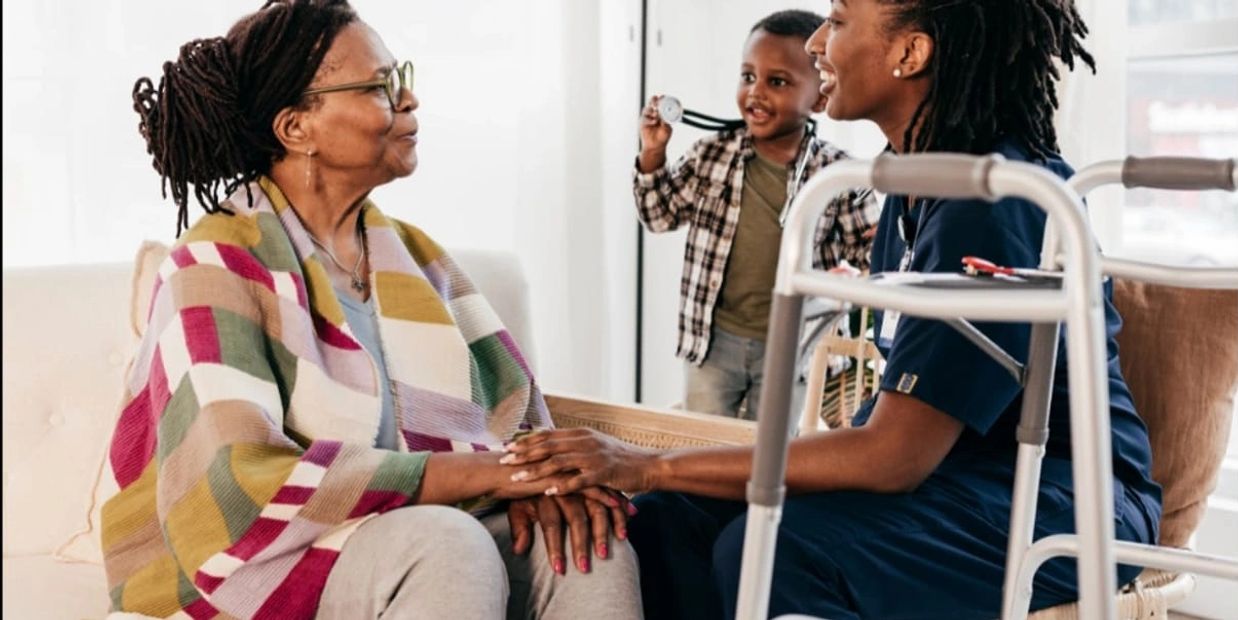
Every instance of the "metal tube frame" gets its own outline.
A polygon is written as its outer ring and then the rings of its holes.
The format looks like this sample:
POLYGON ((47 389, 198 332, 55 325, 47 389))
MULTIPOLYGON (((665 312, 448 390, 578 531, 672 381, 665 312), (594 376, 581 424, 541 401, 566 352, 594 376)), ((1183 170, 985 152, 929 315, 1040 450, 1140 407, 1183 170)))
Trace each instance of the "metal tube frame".
MULTIPOLYGON (((1238 167, 1230 160, 1230 178, 1192 179, 1193 183, 1167 187, 1159 183, 1147 182, 1131 170, 1133 164, 1144 167, 1155 166, 1160 160, 1179 166, 1193 161, 1185 158, 1129 158, 1125 160, 1104 161, 1083 168, 1068 180, 1068 185, 1082 197, 1103 185, 1121 184, 1128 188, 1137 187, 1168 189, 1234 191, 1238 183, 1238 167)), ((1223 267, 1173 267, 1141 261, 1113 258, 1101 256, 1102 271, 1107 275, 1150 283, 1187 288, 1228 289, 1238 288, 1238 269, 1223 267)), ((1200 166, 1214 166, 1227 160, 1194 159, 1200 166)))
MULTIPOLYGON (((1036 435, 1034 420, 1029 418, 1028 399, 1049 395, 1046 386, 1044 391, 1034 389, 1033 380, 1029 379, 1019 431, 1020 444, 1011 519, 1011 533, 1003 598, 1003 618, 1025 618, 1028 613, 1034 576, 1039 566, 1052 557, 1075 555, 1080 551, 1074 534, 1049 536, 1031 544, 1039 477, 1048 427, 1041 438, 1036 435)), ((1238 174, 1233 163, 1229 164, 1231 179, 1214 175, 1211 179, 1193 175, 1188 179, 1178 179, 1161 172, 1154 183, 1144 181, 1130 171, 1131 163, 1156 166, 1158 158, 1128 160, 1100 162, 1081 170, 1067 182, 1080 197, 1102 185, 1121 183, 1129 187, 1162 187, 1168 189, 1219 189, 1233 191, 1238 182, 1238 174)), ((1171 267, 1149 263, 1102 258, 1101 265, 1106 275, 1177 287, 1238 289, 1238 268, 1171 267)), ((1117 541, 1112 543, 1117 560, 1124 563, 1163 569, 1184 571, 1238 580, 1238 560, 1168 548, 1117 541)), ((1050 219, 1042 251, 1042 268, 1051 269, 1063 263, 1056 249, 1057 237, 1050 219)), ((1029 373, 1036 373, 1042 365, 1029 358, 1029 373)), ((1173 164, 1180 169, 1191 161, 1172 157, 1173 164)), ((1199 160, 1201 165, 1217 168, 1218 160, 1199 160)), ((1040 325, 1033 327, 1033 357, 1036 345, 1035 329, 1040 325)))
POLYGON ((798 322, 782 322, 797 317, 804 293, 849 301, 929 318, 1067 323, 1073 466, 1076 485, 1076 521, 1081 617, 1112 618, 1115 611, 1116 570, 1114 564, 1109 420, 1099 257, 1078 198, 1062 181, 1038 166, 989 156, 915 155, 902 157, 884 156, 875 161, 838 161, 811 179, 795 198, 782 240, 776 279, 752 477, 748 485, 749 513, 745 538, 737 612, 739 618, 756 619, 767 616, 777 530, 785 488, 789 392, 798 322), (812 271, 809 252, 814 221, 832 197, 854 187, 871 187, 885 192, 946 197, 976 197, 992 200, 1007 196, 1024 198, 1044 209, 1061 230, 1060 244, 1067 264, 1061 291, 935 291, 879 284, 812 271))

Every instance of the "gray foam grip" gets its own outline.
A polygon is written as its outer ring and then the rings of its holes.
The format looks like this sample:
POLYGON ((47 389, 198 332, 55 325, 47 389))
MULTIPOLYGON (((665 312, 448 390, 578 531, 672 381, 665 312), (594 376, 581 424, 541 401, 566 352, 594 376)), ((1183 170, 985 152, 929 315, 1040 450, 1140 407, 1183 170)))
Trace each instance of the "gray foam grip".
POLYGON ((873 186, 878 191, 890 194, 945 198, 983 198, 991 201, 995 198, 989 186, 989 172, 993 165, 1004 159, 999 155, 979 156, 960 154, 918 154, 909 156, 882 155, 876 159, 873 165, 873 186))
POLYGON ((1181 157, 1152 157, 1146 158, 1128 157, 1124 162, 1122 170, 1122 184, 1128 188, 1137 187, 1179 190, 1202 190, 1215 189, 1235 191, 1235 159, 1212 159, 1181 157))

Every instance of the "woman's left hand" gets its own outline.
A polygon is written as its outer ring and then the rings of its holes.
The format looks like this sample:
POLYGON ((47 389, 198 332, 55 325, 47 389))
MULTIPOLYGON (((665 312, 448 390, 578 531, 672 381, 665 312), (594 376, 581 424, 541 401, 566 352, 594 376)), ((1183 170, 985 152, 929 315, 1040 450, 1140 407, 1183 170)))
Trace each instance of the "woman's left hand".
POLYGON ((659 453, 636 447, 590 429, 578 428, 538 432, 507 444, 507 453, 499 462, 511 466, 513 481, 532 482, 551 476, 566 474, 567 479, 547 491, 548 495, 573 493, 592 486, 608 487, 626 492, 641 492, 653 489, 659 453))
POLYGON ((512 501, 509 505, 508 517, 512 535, 513 552, 521 556, 529 550, 534 539, 533 524, 538 524, 541 528, 549 562, 557 574, 566 574, 564 547, 564 525, 570 542, 574 564, 581 573, 590 572, 592 552, 602 559, 609 558, 610 533, 620 540, 626 540, 626 519, 634 510, 624 497, 621 501, 613 492, 594 488, 589 491, 597 491, 607 498, 603 501, 594 498, 595 493, 549 496, 545 495, 512 501))

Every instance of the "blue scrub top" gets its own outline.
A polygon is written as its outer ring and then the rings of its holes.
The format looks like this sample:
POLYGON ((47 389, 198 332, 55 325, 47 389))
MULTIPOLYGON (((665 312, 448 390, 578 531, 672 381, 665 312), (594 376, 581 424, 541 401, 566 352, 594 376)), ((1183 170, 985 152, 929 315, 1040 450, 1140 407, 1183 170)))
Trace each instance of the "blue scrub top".
MULTIPOLYGON (((1013 465, 1017 451, 1016 431, 1023 391, 1009 373, 963 336, 943 322, 902 315, 891 341, 877 343, 887 362, 880 389, 908 394, 961 421, 966 429, 943 463, 943 469, 980 460, 1013 465)), ((963 256, 977 256, 1008 267, 1038 267, 1046 214, 1026 200, 1006 198, 992 205, 981 200, 920 199, 908 213, 910 221, 918 223, 910 267, 911 271, 959 273, 963 256)), ((1122 322, 1111 301, 1112 283, 1105 283, 1105 310, 1114 476, 1141 497, 1144 511, 1155 521, 1159 516, 1160 488, 1151 478, 1151 457, 1146 427, 1135 413, 1131 395, 1121 373, 1115 336, 1122 322)), ((1070 467, 1052 467, 1052 459, 1070 460, 1069 400, 1063 328, 1051 401, 1045 479, 1066 477, 1057 481, 1069 485, 1070 467)), ((890 195, 885 202, 872 249, 871 272, 897 271, 907 248, 898 231, 907 197, 890 195)), ((1028 323, 975 323, 978 328, 1020 362, 1026 362, 1031 330, 1028 323)), ((1031 161, 1066 179, 1074 171, 1058 157, 1035 161, 1022 145, 1007 139, 994 150, 1010 161, 1031 161)), ((871 400, 856 414, 855 425, 866 423, 873 407, 871 400)), ((877 311, 875 334, 881 334, 885 315, 877 311)))

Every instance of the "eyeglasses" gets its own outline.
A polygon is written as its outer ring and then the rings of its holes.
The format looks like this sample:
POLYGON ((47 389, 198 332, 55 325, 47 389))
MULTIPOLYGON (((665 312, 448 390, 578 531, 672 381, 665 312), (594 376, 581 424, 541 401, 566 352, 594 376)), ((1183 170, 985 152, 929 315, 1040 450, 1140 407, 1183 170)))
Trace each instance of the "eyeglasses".
POLYGON ((411 61, 404 61, 391 69, 383 76, 373 80, 329 86, 311 89, 304 92, 303 96, 350 90, 365 89, 383 87, 393 111, 397 106, 401 96, 402 89, 407 88, 411 91, 413 87, 414 77, 414 68, 411 61))

